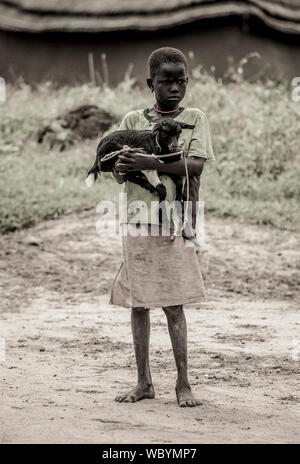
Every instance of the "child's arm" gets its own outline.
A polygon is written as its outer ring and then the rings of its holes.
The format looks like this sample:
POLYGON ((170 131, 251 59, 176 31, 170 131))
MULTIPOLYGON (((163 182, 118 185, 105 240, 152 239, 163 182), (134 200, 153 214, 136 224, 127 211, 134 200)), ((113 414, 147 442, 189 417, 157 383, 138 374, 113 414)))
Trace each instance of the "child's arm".
MULTIPOLYGON (((185 162, 183 159, 181 160, 166 164, 161 163, 161 162, 154 158, 149 158, 133 153, 127 154, 119 155, 118 169, 126 171, 126 169, 145 170, 156 170, 162 173, 179 175, 184 176, 186 175, 185 166, 185 162)), ((202 172, 204 166, 205 158, 197 157, 186 158, 188 172, 190 176, 200 176, 202 172)))
MULTIPOLYGON (((163 164, 159 162, 157 162, 156 170, 162 173, 179 175, 184 176, 186 175, 185 162, 182 158, 181 160, 171 163, 167 164, 163 164)), ((202 173, 206 159, 199 157, 195 157, 186 159, 187 167, 188 172, 190 176, 200 176, 202 173)))

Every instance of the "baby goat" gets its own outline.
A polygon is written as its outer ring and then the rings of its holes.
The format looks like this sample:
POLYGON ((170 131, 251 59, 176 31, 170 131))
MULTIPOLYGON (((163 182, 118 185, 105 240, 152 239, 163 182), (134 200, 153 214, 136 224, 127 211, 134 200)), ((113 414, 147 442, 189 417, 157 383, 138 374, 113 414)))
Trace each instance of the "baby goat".
MULTIPOLYGON (((126 146, 137 151, 142 150, 149 154, 155 154, 162 162, 169 163, 179 160, 181 156, 178 145, 178 139, 183 129, 194 129, 195 126, 170 119, 164 119, 156 124, 152 130, 126 130, 116 131, 108 135, 101 140, 97 148, 97 154, 95 163, 88 173, 86 181, 88 187, 92 185, 99 175, 101 171, 106 172, 112 172, 118 157, 118 153, 111 157, 105 157, 110 153, 121 150, 126 146), (160 158, 159 155, 168 154, 174 153, 174 156, 160 158)), ((160 202, 166 199, 166 190, 164 186, 161 182, 156 171, 145 170, 143 171, 127 171, 125 179, 129 181, 137 184, 150 191, 158 194, 160 202)), ((170 178, 176 183, 176 199, 180 201, 182 193, 182 177, 169 174, 170 178)))

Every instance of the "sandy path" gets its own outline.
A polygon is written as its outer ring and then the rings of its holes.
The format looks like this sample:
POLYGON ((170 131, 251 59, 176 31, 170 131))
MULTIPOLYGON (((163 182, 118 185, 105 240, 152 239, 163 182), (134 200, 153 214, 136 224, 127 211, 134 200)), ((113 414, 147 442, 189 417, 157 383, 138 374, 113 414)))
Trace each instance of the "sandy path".
POLYGON ((42 224, 35 228, 1 237, 1 285, 0 336, 6 341, 6 361, 0 364, 1 383, 0 442, 24 442, 150 443, 281 442, 294 443, 300 441, 300 325, 299 309, 300 293, 300 238, 295 234, 278 231, 265 227, 250 226, 231 221, 208 219, 206 225, 206 242, 200 257, 209 293, 209 301, 197 306, 191 304, 186 311, 189 328, 189 358, 191 383, 202 404, 199 408, 189 409, 177 408, 174 394, 175 368, 164 315, 160 309, 152 310, 151 363, 157 398, 133 404, 118 404, 113 401, 114 395, 130 387, 135 381, 134 358, 131 339, 129 310, 107 306, 110 282, 121 261, 120 238, 99 238, 95 231, 96 214, 87 211, 42 224))

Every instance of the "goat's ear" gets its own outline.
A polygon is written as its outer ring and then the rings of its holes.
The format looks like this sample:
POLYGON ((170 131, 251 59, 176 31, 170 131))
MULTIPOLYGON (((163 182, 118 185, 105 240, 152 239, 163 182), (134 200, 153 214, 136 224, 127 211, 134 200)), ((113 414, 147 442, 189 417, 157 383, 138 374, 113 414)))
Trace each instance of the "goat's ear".
POLYGON ((195 125, 189 124, 183 122, 179 122, 181 128, 184 129, 194 129, 195 127, 195 125))

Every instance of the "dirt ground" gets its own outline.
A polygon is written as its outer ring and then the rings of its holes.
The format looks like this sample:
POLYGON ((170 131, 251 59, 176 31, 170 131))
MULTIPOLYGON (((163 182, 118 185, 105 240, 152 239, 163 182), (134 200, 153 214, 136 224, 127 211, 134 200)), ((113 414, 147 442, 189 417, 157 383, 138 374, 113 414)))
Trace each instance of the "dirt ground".
POLYGON ((98 216, 89 210, 0 237, 1 318, 0 337, 5 340, 6 360, 0 362, 1 385, 0 400, 0 443, 283 443, 300 442, 300 235, 261 226, 249 226, 233 220, 206 219, 206 238, 200 258, 209 297, 203 304, 187 306, 190 382, 202 405, 197 408, 180 408, 176 405, 174 388, 176 373, 164 314, 161 309, 151 309, 151 366, 157 398, 132 404, 114 402, 115 395, 128 389, 135 383, 136 374, 130 327, 130 309, 108 306, 110 284, 121 262, 121 242, 119 237, 99 237, 94 229, 98 216))

